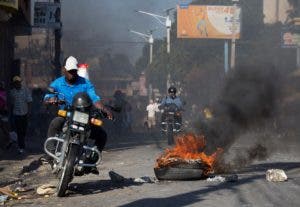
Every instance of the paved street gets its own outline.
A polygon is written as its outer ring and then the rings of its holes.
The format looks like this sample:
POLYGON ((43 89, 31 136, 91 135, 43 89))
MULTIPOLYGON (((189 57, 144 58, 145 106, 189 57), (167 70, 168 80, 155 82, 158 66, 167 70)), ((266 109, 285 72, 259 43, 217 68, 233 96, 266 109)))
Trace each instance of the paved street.
MULTIPOLYGON (((8 204, 15 206, 64 206, 68 207, 87 206, 178 206, 257 206, 299 206, 300 202, 299 194, 300 188, 300 170, 299 153, 291 146, 289 153, 275 153, 265 161, 261 162, 257 162, 237 172, 239 178, 237 182, 209 182, 205 180, 191 181, 164 181, 152 183, 135 183, 131 182, 115 183, 111 181, 108 172, 112 170, 126 178, 136 178, 147 176, 153 179, 155 176, 153 170, 155 160, 166 146, 166 142, 160 138, 149 137, 148 139, 143 136, 132 138, 125 138, 114 146, 108 143, 108 149, 103 154, 103 162, 101 166, 101 171, 99 176, 93 175, 88 175, 81 177, 76 177, 72 182, 70 186, 70 190, 67 197, 63 198, 58 198, 53 195, 48 198, 41 196, 35 196, 34 199, 26 199, 18 201, 13 201, 8 204), (265 177, 265 171, 272 168, 277 168, 284 169, 289 179, 287 182, 279 183, 268 182, 265 177)), ((33 172, 29 172, 23 177, 27 183, 35 187, 50 182, 55 182, 54 177, 47 171, 48 167, 44 165, 37 167, 33 172)), ((40 154, 29 156, 23 163, 30 161, 34 163, 34 158, 38 158, 40 154)), ((35 165, 31 163, 31 168, 35 165)))

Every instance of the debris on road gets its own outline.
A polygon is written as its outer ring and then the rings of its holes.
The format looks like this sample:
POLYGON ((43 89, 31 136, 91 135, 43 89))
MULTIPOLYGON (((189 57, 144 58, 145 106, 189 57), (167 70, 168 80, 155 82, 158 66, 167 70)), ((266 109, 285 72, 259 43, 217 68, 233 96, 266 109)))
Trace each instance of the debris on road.
POLYGON ((42 161, 40 160, 34 160, 30 163, 28 164, 30 165, 23 166, 21 171, 20 174, 21 176, 21 174, 25 175, 29 175, 30 173, 34 173, 38 172, 36 170, 42 165, 42 161))
POLYGON ((232 174, 234 175, 226 175, 222 176, 218 175, 219 176, 213 176, 206 179, 206 181, 211 182, 237 182, 238 180, 238 175, 236 174, 232 174))
POLYGON ((266 175, 266 179, 270 182, 282 182, 287 180, 287 176, 283 170, 281 169, 269 169, 268 171, 267 169, 266 175))
POLYGON ((210 177, 206 179, 206 181, 211 182, 225 182, 225 178, 221 176, 213 176, 215 177, 210 177))
POLYGON ((37 188, 37 194, 40 195, 50 195, 56 193, 56 186, 51 184, 45 184, 37 188))
POLYGON ((11 198, 18 199, 18 198, 17 194, 12 191, 9 186, 4 187, 0 188, 0 194, 5 195, 11 198))
POLYGON ((23 192, 21 193, 31 191, 35 189, 33 188, 28 186, 22 187, 20 186, 16 188, 15 191, 16 192, 23 192))
POLYGON ((4 205, 5 201, 7 201, 8 197, 7 195, 0 195, 0 205, 4 205))
POLYGON ((137 183, 154 183, 155 181, 149 177, 148 176, 144 176, 142 177, 136 178, 135 177, 133 181, 137 183))
POLYGON ((124 177, 117 173, 113 171, 109 171, 109 176, 112 182, 117 183, 124 182, 126 180, 125 177, 124 177))
POLYGON ((150 176, 144 176, 137 178, 126 178, 119 174, 113 171, 109 171, 109 175, 112 182, 117 183, 154 183, 155 181, 155 179, 153 178, 148 177, 150 176))

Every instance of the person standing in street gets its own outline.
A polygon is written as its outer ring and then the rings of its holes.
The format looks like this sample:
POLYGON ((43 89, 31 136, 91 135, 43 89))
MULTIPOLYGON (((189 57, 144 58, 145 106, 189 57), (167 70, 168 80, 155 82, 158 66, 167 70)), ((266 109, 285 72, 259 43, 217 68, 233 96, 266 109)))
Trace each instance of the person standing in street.
POLYGON ((155 129, 156 124, 155 113, 158 112, 159 112, 158 105, 154 103, 152 99, 150 99, 149 103, 146 108, 147 113, 148 111, 147 120, 148 126, 148 130, 152 131, 154 127, 155 129))
POLYGON ((17 132, 18 138, 19 153, 22 154, 24 153, 25 145, 25 138, 27 130, 28 121, 28 117, 30 113, 31 108, 32 98, 31 93, 30 93, 28 88, 22 85, 22 79, 18 76, 14 76, 13 79, 13 87, 10 92, 10 101, 12 114, 12 118, 14 123, 15 131, 17 132))

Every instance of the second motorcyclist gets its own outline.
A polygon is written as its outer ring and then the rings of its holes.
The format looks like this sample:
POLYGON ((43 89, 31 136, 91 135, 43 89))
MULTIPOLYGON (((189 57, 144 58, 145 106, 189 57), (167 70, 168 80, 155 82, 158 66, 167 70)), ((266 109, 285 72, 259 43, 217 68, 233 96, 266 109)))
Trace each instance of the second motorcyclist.
MULTIPOLYGON (((177 90, 174 86, 170 86, 168 90, 168 96, 167 96, 164 98, 163 98, 159 107, 160 110, 163 110, 166 105, 171 104, 175 104, 181 112, 182 109, 183 111, 183 104, 180 98, 176 95, 177 91, 177 90)), ((180 124, 182 121, 182 120, 181 116, 177 116, 179 117, 176 117, 180 124)), ((162 122, 165 118, 165 115, 166 114, 162 113, 162 122)))

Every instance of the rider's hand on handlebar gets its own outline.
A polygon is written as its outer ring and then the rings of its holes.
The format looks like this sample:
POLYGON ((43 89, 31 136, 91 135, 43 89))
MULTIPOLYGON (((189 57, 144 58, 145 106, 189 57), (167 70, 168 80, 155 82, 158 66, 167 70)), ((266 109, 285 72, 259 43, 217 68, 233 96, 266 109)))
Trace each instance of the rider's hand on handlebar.
POLYGON ((57 97, 53 97, 46 99, 44 102, 47 104, 52 104, 53 105, 58 103, 58 101, 57 97))

